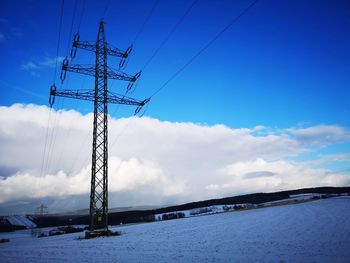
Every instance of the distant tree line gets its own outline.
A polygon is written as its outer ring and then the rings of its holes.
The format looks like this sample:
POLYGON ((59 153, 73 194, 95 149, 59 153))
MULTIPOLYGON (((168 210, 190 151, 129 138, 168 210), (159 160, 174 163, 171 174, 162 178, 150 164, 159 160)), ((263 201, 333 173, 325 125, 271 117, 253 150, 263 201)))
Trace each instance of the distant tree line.
MULTIPOLYGON (((253 205, 285 199, 289 198, 289 195, 312 193, 327 194, 331 194, 350 193, 350 187, 320 187, 318 188, 306 188, 302 189, 269 193, 258 193, 238 196, 194 202, 180 205, 151 210, 139 210, 109 213, 108 220, 109 224, 114 225, 129 223, 146 222, 150 222, 155 220, 154 215, 159 214, 177 213, 174 211, 179 211, 197 209, 218 205, 233 205, 235 210, 241 209, 238 205, 249 203, 253 205)), ((44 215, 39 217, 34 216, 34 221, 38 227, 59 226, 71 224, 83 224, 87 225, 89 221, 89 215, 63 216, 44 215)), ((181 216, 177 218, 181 218, 181 216)))

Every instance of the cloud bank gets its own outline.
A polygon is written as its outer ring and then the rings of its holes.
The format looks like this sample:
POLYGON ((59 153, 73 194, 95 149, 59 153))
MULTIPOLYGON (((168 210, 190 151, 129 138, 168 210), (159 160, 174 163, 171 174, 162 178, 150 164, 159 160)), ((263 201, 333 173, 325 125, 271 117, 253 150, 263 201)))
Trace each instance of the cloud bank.
MULTIPOLYGON (((342 127, 329 125, 322 125, 305 128, 291 128, 274 132, 262 126, 236 129, 221 125, 209 126, 191 123, 177 123, 162 121, 147 117, 113 119, 109 119, 109 175, 110 207, 137 205, 162 205, 255 192, 261 192, 317 186, 339 186, 350 185, 350 176, 345 173, 333 173, 306 163, 289 161, 291 158, 316 148, 349 141, 349 131, 342 127)), ((79 209, 88 207, 91 160, 92 114, 83 115, 73 110, 52 112, 45 106, 16 104, 9 107, 0 107, 0 206, 15 202, 23 202, 27 200, 51 200, 51 206, 54 210, 79 209)))

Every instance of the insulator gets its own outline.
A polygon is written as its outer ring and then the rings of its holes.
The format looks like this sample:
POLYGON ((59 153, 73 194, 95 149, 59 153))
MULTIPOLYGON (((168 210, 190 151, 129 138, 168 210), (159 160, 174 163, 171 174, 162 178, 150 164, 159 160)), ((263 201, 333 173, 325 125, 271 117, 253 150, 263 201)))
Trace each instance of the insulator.
POLYGON ((63 60, 62 65, 62 70, 67 70, 68 65, 69 61, 68 61, 67 57, 63 60))
POLYGON ((131 80, 128 85, 126 91, 127 89, 127 93, 130 92, 130 91, 134 85, 134 84, 140 76, 141 75, 141 71, 135 74, 135 75, 131 80))
POLYGON ((55 101, 56 87, 54 83, 50 88, 50 92, 49 103, 50 107, 52 107, 55 101))
POLYGON ((131 89, 133 86, 134 82, 132 81, 130 81, 126 89, 127 94, 131 89))
POLYGON ((75 58, 77 51, 78 41, 79 43, 80 37, 79 32, 75 34, 74 37, 74 38, 71 51, 70 54, 71 58, 75 58))
POLYGON ((63 61, 62 66, 62 70, 60 76, 61 81, 63 82, 65 80, 66 76, 66 72, 68 65, 68 61, 67 56, 63 61))
POLYGON ((125 63, 129 55, 132 50, 133 46, 131 46, 133 45, 129 46, 127 50, 125 51, 119 64, 119 69, 122 69, 125 65, 125 63))
POLYGON ((73 60, 75 57, 77 52, 77 48, 74 46, 73 45, 70 53, 70 56, 73 60))
POLYGON ((126 59, 124 58, 122 58, 119 64, 119 69, 122 69, 124 67, 126 59))
POLYGON ((142 106, 146 105, 151 99, 151 98, 152 97, 148 98, 141 102, 142 106))
POLYGON ((65 80, 66 76, 66 71, 61 71, 60 78, 62 82, 65 80))
POLYGON ((142 106, 139 106, 135 109, 134 116, 138 114, 142 108, 142 106))
POLYGON ((130 54, 133 48, 132 44, 131 46, 129 46, 125 53, 127 57, 129 54, 130 54))
POLYGON ((137 73, 136 73, 134 77, 133 78, 134 83, 141 75, 141 71, 137 73))
POLYGON ((79 32, 77 32, 74 36, 74 43, 79 42, 80 38, 79 32))
MULTIPOLYGON (((144 106, 149 102, 151 98, 147 98, 149 99, 146 99, 139 104, 139 105, 135 110, 134 115, 136 115, 140 112, 143 107, 144 106)), ((142 116, 144 114, 143 112, 142 116)))
POLYGON ((126 61, 126 58, 122 58, 119 64, 119 69, 123 69, 126 61))

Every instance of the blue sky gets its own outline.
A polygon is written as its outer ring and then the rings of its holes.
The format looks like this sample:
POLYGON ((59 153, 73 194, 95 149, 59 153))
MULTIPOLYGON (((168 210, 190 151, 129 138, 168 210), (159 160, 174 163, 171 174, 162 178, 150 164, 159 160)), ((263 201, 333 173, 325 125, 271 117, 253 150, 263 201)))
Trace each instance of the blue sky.
MULTIPOLYGON (((147 114, 160 119, 174 121, 188 121, 212 124, 221 123, 234 127, 251 127, 257 125, 288 127, 301 123, 316 124, 322 123, 349 126, 349 105, 348 101, 350 82, 350 33, 350 4, 346 1, 261 1, 234 25, 192 64, 153 99, 147 114)), ((26 70, 20 66, 30 62, 36 63, 56 56, 60 1, 2 1, 1 39, 1 105, 10 105, 16 102, 47 104, 48 89, 52 82, 53 68, 26 70), (14 87, 25 89, 29 94, 22 92, 14 87), (40 98, 30 94, 38 94, 40 98)), ((250 1, 202 1, 197 2, 189 14, 143 73, 135 96, 142 98, 150 95, 247 5, 250 1)), ((152 16, 136 42, 126 72, 134 73, 141 68, 191 3, 190 1, 159 1, 152 16)), ((126 48, 132 41, 153 5, 154 1, 110 1, 105 20, 108 41, 116 46, 126 48)), ((80 28, 81 39, 95 40, 98 22, 108 1, 87 1, 80 28)), ((74 1, 66 1, 64 11, 62 33, 59 56, 65 56, 74 6, 74 1)), ((79 50, 76 63, 89 63, 89 54, 79 50)), ((79 0, 73 33, 77 31, 83 2, 79 0)), ((117 82, 111 87, 121 94, 126 84, 117 82)), ((71 76, 81 82, 84 76, 71 76)), ((117 66, 118 61, 111 59, 111 64, 117 66)), ((92 83, 88 76, 85 84, 92 83)), ((74 83, 64 88, 74 88, 74 83)), ((66 101, 68 107, 75 106, 66 101)))
MULTIPOLYGON (((260 1, 208 49, 155 97, 148 108, 147 115, 163 120, 215 124, 220 123, 233 127, 253 127, 257 125, 276 127, 289 127, 297 125, 336 124, 349 127, 350 106, 348 102, 350 82, 350 5, 348 1, 260 1)), ((0 104, 7 105, 19 102, 26 103, 47 104, 48 90, 53 81, 54 68, 39 63, 56 56, 59 15, 61 1, 2 1, 1 16, 1 88, 0 104), (29 63, 37 64, 41 69, 23 69, 29 63)), ((215 35, 248 5, 250 1, 203 1, 198 1, 185 19, 144 71, 134 95, 140 98, 148 97, 215 35)), ((79 30, 82 39, 95 40, 99 21, 108 5, 105 17, 108 42, 122 49, 129 47, 156 1, 85 1, 77 1, 77 9, 72 30, 74 35, 82 21, 79 30)), ((159 1, 151 17, 136 41, 126 72, 134 73, 140 70, 193 1, 159 1)), ((59 56, 65 56, 71 45, 69 39, 75 1, 65 1, 59 56)), ((89 88, 94 84, 91 78, 71 75, 71 81, 62 88, 89 88)), ((62 107, 77 109, 85 113, 91 111, 91 104, 64 100, 62 107)), ((79 50, 75 62, 85 64, 94 59, 87 52, 79 50)), ((111 90, 122 94, 127 83, 110 83, 111 90)), ((132 114, 132 109, 127 108, 119 114, 126 116, 132 114)), ((111 58, 110 65, 117 67, 118 61, 111 58)), ((61 72, 59 64, 57 75, 61 72)))
MULTIPOLYGON (((149 117, 173 123, 184 122, 209 125, 223 124, 234 129, 265 126, 255 134, 263 136, 269 133, 283 137, 286 132, 291 139, 295 136, 308 143, 308 150, 286 158, 294 161, 301 162, 324 158, 330 155, 349 154, 350 105, 348 101, 350 96, 350 1, 287 1, 261 0, 152 99, 146 113, 149 117), (317 134, 326 134, 319 140, 330 141, 323 144, 314 138, 310 140, 310 131, 303 128, 321 127, 317 134), (342 131, 335 129, 344 139, 327 134, 330 126, 341 127, 342 131)), ((70 74, 63 85, 59 82, 60 62, 55 78, 54 72, 59 24, 60 1, 2 0, 0 4, 0 105, 9 107, 16 103, 48 105, 49 86, 55 81, 57 86, 64 89, 93 88, 93 78, 70 74)), ((70 51, 71 41, 69 41, 71 25, 73 19, 72 36, 79 29, 81 40, 95 40, 99 22, 107 5, 105 16, 107 41, 117 47, 124 50, 132 43, 134 48, 124 72, 133 74, 143 68, 145 64, 194 1, 136 1, 100 1, 86 0, 83 13, 83 0, 77 0, 77 10, 73 21, 75 1, 65 0, 61 35, 58 56, 63 57, 70 51), (135 42, 137 34, 155 3, 155 9, 135 42)), ((141 99, 149 97, 195 54, 247 6, 252 1, 219 1, 199 0, 154 58, 143 71, 136 90, 132 95, 141 99)), ((92 103, 57 98, 54 109, 74 109, 84 114, 92 111, 92 103)), ((309 164, 339 172, 349 168, 350 161, 347 157, 341 161, 331 161, 309 164)), ((110 112, 114 118, 127 117, 133 114, 133 108, 110 105, 110 112)), ((77 57, 72 63, 87 64, 94 61, 93 55, 78 49, 77 57)), ((123 94, 127 83, 113 81, 108 84, 111 91, 123 94)), ((111 57, 108 64, 117 69, 119 61, 111 57)))

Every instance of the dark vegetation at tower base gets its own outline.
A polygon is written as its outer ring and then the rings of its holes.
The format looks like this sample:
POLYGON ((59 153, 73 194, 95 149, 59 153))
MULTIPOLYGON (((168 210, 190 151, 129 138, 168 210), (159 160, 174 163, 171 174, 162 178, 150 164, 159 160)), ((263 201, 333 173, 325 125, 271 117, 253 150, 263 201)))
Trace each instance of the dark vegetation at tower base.
POLYGON ((10 222, 8 222, 5 218, 1 217, 0 218, 0 232, 9 232, 13 231, 26 229, 26 227, 24 226, 19 226, 10 224, 10 222))
POLYGON ((106 237, 117 236, 121 235, 121 233, 117 231, 116 232, 108 230, 104 230, 98 231, 100 230, 96 230, 92 231, 86 231, 85 234, 85 239, 88 239, 100 237, 106 237))

